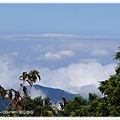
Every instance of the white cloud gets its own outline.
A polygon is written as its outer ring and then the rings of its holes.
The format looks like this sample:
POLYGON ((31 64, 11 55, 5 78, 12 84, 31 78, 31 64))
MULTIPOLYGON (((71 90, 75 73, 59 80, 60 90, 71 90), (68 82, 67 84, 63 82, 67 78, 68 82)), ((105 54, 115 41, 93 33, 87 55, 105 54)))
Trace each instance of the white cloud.
POLYGON ((36 45, 32 46, 32 50, 36 52, 43 51, 49 51, 54 50, 54 45, 53 44, 47 45, 37 44, 39 45, 36 45))
POLYGON ((14 57, 19 55, 19 53, 15 52, 7 54, 10 56, 13 56, 14 57))
POLYGON ((50 59, 55 60, 53 59, 57 60, 55 59, 61 59, 61 55, 57 53, 53 53, 49 52, 44 55, 44 59, 50 59))
POLYGON ((114 74, 114 69, 116 66, 117 65, 113 63, 106 65, 101 65, 99 62, 95 61, 87 61, 89 62, 79 63, 73 63, 66 67, 64 67, 57 69, 52 70, 43 68, 41 70, 41 75, 43 80, 41 82, 42 85, 47 86, 53 87, 56 88, 60 88, 66 91, 74 93, 78 93, 83 95, 83 93, 86 94, 90 93, 88 92, 93 92, 98 93, 97 87, 98 87, 100 81, 103 81, 107 79, 110 75, 114 74), (81 89, 86 86, 89 86, 89 91, 85 91, 84 89, 81 89))
POLYGON ((89 93, 95 93, 100 96, 101 96, 101 95, 100 91, 97 91, 97 87, 98 88, 96 85, 92 84, 88 85, 86 85, 79 88, 78 91, 80 91, 80 95, 83 96, 85 97, 83 98, 88 98, 89 93))
POLYGON ((74 53, 72 51, 66 50, 62 50, 57 53, 64 56, 74 56, 74 53))
POLYGON ((97 40, 97 37, 95 40, 91 38, 90 40, 85 39, 85 40, 80 39, 80 40, 69 41, 63 42, 64 43, 60 45, 60 48, 63 49, 71 50, 75 52, 76 51, 86 52, 92 54, 96 54, 94 55, 99 54, 101 55, 106 54, 106 55, 110 53, 109 52, 113 51, 114 52, 118 51, 117 46, 118 48, 119 41, 117 40, 115 41, 111 40, 107 40, 103 38, 102 38, 99 40, 97 40))
POLYGON ((58 60, 61 59, 66 56, 69 57, 70 57, 74 56, 74 52, 67 50, 63 50, 59 51, 55 53, 48 52, 44 55, 44 59, 58 60))
POLYGON ((7 35, 9 34, 0 35, 0 39, 9 39, 13 40, 13 39, 17 40, 21 40, 21 38, 27 40, 34 39, 32 38, 41 40, 44 39, 91 39, 89 40, 94 39, 94 40, 97 39, 120 39, 120 37, 118 36, 82 36, 74 34, 58 34, 52 33, 50 34, 14 34, 16 35, 11 34, 7 35))
POLYGON ((71 42, 64 44, 63 43, 60 47, 65 49, 76 50, 82 50, 80 49, 84 48, 85 45, 84 42, 80 41, 82 42, 71 42))
MULTIPOLYGON (((0 85, 6 89, 10 89, 12 88, 16 90, 19 90, 20 88, 20 84, 23 82, 18 79, 19 77, 22 73, 22 72, 27 71, 29 72, 30 71, 27 65, 27 68, 26 66, 22 68, 23 67, 19 68, 18 68, 14 66, 11 58, 7 56, 0 56, 0 85)), ((45 99, 46 95, 42 90, 38 90, 33 87, 30 89, 29 90, 29 94, 31 97, 32 98, 39 96, 42 96, 43 99, 44 97, 45 99)), ((27 86, 30 84, 26 83, 24 84, 27 86)))
POLYGON ((30 89, 29 90, 29 97, 30 95, 32 99, 37 97, 40 96, 43 98, 47 97, 47 96, 42 90, 38 89, 37 90, 34 86, 30 89))
POLYGON ((7 35, 0 35, 0 39, 15 39, 20 40, 22 37, 22 39, 26 39, 27 40, 31 38, 31 39, 35 38, 33 39, 41 39, 39 40, 44 39, 59 39, 63 38, 66 39, 77 38, 80 36, 73 34, 56 34, 52 33, 54 34, 23 34, 9 35, 5 34, 7 35))
MULTIPOLYGON (((35 66, 36 68, 40 73, 42 80, 39 82, 36 83, 45 86, 56 88, 60 88, 68 92, 77 93, 81 94, 85 98, 88 94, 89 93, 93 92, 98 93, 97 87, 98 87, 100 81, 107 80, 110 75, 114 74, 114 70, 116 66, 116 64, 112 63, 111 64, 103 65, 98 62, 94 60, 88 60, 88 61, 76 63, 72 63, 66 67, 62 67, 57 69, 51 70, 50 69, 41 67, 41 68, 35 66)), ((19 84, 22 82, 18 79, 22 72, 27 71, 29 72, 32 68, 33 69, 35 68, 26 65, 26 66, 19 68, 15 67, 11 61, 12 61, 9 57, 5 56, 1 56, 0 59, 0 79, 0 84, 7 89, 9 88, 13 88, 17 90, 19 89, 19 84)), ((31 91, 30 95, 32 95, 32 97, 36 97, 37 95, 41 95, 45 98, 45 94, 41 91, 39 90, 35 90, 33 87, 33 91, 31 91)), ((27 82, 26 84, 28 85, 27 82)), ((63 51, 62 53, 64 53, 63 51)))
MULTIPOLYGON (((19 82, 18 77, 20 77, 16 75, 18 75, 18 69, 14 67, 14 65, 12 63, 13 60, 9 57, 7 56, 0 56, 0 67, 1 65, 0 70, 0 84, 4 87, 8 89, 8 88, 15 87, 16 88, 18 84, 19 87, 19 82)), ((21 72, 20 70, 19 72, 21 72)))
POLYGON ((100 56, 105 56, 109 54, 110 53, 106 50, 102 49, 96 49, 92 51, 91 54, 91 55, 100 56))

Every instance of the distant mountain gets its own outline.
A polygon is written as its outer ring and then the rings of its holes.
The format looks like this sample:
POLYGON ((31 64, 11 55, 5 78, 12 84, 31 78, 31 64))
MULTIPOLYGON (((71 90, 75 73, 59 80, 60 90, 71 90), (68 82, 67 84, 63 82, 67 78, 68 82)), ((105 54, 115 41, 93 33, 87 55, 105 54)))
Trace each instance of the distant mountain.
POLYGON ((8 100, 5 99, 4 101, 1 96, 0 99, 0 112, 2 112, 8 104, 8 100))
MULTIPOLYGON (((44 92, 42 93, 44 93, 48 96, 46 97, 49 97, 52 103, 56 103, 60 97, 60 96, 63 97, 64 97, 68 100, 72 99, 78 94, 72 94, 62 90, 63 89, 58 89, 47 87, 46 87, 39 85, 33 85, 33 86, 36 90, 40 90, 44 92)), ((1 96, 0 98, 0 112, 1 112, 6 108, 4 107, 8 105, 8 100, 2 100, 1 96)), ((60 100, 62 101, 61 98, 60 100)))
POLYGON ((61 90, 63 89, 58 89, 47 87, 46 87, 39 85, 34 85, 35 89, 39 89, 43 91, 43 94, 44 92, 47 96, 48 97, 49 97, 52 102, 57 102, 60 97, 60 96, 63 97, 64 97, 68 100, 73 99, 77 94, 68 93, 68 92, 61 90), (64 92, 62 92, 62 91, 63 91, 64 92), (62 96, 61 95, 62 94, 62 96))

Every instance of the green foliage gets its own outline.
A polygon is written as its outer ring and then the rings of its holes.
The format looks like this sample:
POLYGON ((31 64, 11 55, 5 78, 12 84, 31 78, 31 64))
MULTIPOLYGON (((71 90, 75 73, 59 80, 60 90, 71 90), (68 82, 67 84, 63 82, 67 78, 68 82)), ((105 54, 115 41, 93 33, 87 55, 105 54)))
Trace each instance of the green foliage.
MULTIPOLYGON (((104 99, 104 104, 106 104, 106 108, 108 112, 108 116, 120 116, 120 106, 119 108, 120 104, 120 63, 118 63, 118 65, 115 70, 115 74, 110 76, 108 79, 109 80, 107 80, 100 82, 100 86, 98 88, 104 96, 105 100, 104 99)), ((115 56, 114 59, 116 60, 120 60, 120 52, 118 52, 113 56, 115 56)))
POLYGON ((45 97, 47 98, 44 98, 44 106, 48 107, 49 106, 51 105, 49 97, 45 97))
POLYGON ((26 72, 23 72, 21 76, 18 78, 23 81, 23 82, 22 86, 25 82, 28 82, 32 88, 32 84, 35 83, 36 83, 37 77, 40 81, 41 79, 41 78, 38 71, 37 70, 33 70, 28 73, 26 72))
POLYGON ((76 96, 75 96, 73 100, 68 100, 65 108, 64 111, 63 110, 60 114, 63 116, 82 116, 82 115, 79 110, 81 108, 87 104, 87 102, 82 96, 78 95, 76 96))
MULTIPOLYGON (((114 60, 120 60, 120 52, 117 52, 114 56, 114 60)), ((120 46, 119 45, 118 50, 120 50, 120 46)))

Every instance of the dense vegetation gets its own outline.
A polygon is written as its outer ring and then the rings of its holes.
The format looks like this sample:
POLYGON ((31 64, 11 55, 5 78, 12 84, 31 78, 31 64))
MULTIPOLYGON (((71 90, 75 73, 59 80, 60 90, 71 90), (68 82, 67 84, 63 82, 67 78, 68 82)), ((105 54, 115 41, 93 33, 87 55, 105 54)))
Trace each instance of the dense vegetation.
MULTIPOLYGON (((57 102, 61 105, 61 109, 57 110, 59 109, 54 105, 52 105, 49 98, 48 97, 43 99, 39 95, 37 98, 31 99, 29 95, 28 97, 26 85, 24 87, 25 82, 28 82, 32 88, 33 83, 35 83, 37 79, 41 80, 39 73, 37 70, 30 71, 29 73, 25 72, 23 72, 22 77, 21 75, 19 79, 22 81, 22 84, 20 84, 20 89, 17 91, 13 89, 5 90, 1 85, 0 88, 0 96, 4 99, 6 95, 8 95, 9 105, 6 107, 4 112, 0 114, 2 116, 89 116, 87 117, 94 116, 120 116, 120 64, 118 61, 118 64, 116 68, 115 69, 115 74, 110 76, 109 77, 108 79, 101 82, 98 88, 102 95, 102 97, 98 96, 99 95, 89 93, 89 97, 88 100, 85 100, 82 96, 78 95, 74 97, 74 99, 65 101, 67 100, 61 96, 63 100, 63 102, 57 102), (24 94, 23 96, 19 93, 21 93, 22 90, 24 94)), ((120 52, 117 52, 114 56, 114 60, 116 60, 120 61, 120 52)))

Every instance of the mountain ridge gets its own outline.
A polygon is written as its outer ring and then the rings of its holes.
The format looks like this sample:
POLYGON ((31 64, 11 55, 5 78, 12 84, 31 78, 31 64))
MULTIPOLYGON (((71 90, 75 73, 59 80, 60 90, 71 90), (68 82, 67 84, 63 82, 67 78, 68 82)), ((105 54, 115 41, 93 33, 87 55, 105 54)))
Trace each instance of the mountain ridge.
POLYGON ((72 99, 78 94, 73 94, 65 91, 61 89, 57 88, 46 87, 41 85, 34 85, 32 86, 36 89, 39 89, 43 91, 43 94, 44 92, 47 96, 48 97, 49 97, 52 102, 54 102, 58 101, 59 98, 60 100, 60 96, 63 97, 64 97, 68 100, 72 99))
MULTIPOLYGON (((57 88, 46 87, 41 85, 34 85, 31 87, 33 87, 37 90, 42 90, 44 94, 45 93, 47 96, 48 97, 49 97, 52 103, 55 103, 59 101, 57 100, 63 100, 60 98, 64 97, 68 100, 72 99, 78 94, 73 94, 65 91, 61 89, 57 88)), ((0 97, 0 111, 1 113, 4 109, 6 105, 7 106, 9 102, 7 101, 9 100, 2 100, 2 97, 0 97)), ((30 87, 28 86, 27 86, 28 88, 30 87)), ((29 93, 28 94, 29 96, 29 93)))

